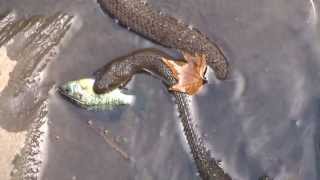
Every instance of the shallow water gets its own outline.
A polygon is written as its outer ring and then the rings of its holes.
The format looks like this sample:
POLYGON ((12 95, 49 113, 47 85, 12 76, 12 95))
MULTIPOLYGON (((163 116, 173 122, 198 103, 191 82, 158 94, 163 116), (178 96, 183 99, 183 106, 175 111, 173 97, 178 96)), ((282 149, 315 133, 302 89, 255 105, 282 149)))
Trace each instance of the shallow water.
MULTIPOLYGON (((152 0, 152 4, 198 28, 219 44, 224 49, 233 70, 228 80, 221 82, 209 77, 210 81, 202 93, 193 98, 194 113, 200 129, 213 151, 213 156, 221 160, 225 169, 233 178, 255 180, 266 174, 276 179, 302 179, 315 180, 320 178, 318 173, 319 143, 318 123, 320 102, 319 73, 320 63, 318 10, 320 3, 312 1, 284 0, 257 1, 251 0, 230 1, 218 0, 201 0, 196 2, 191 0, 152 0)), ((47 152, 42 152, 48 156, 42 171, 43 179, 122 179, 199 179, 185 144, 173 102, 170 95, 159 81, 144 75, 138 75, 131 84, 129 93, 137 96, 137 101, 133 106, 119 109, 113 112, 89 112, 76 107, 64 100, 52 90, 49 99, 49 134, 47 152), (127 141, 118 144, 129 154, 131 161, 126 161, 95 132, 88 125, 89 119, 95 127, 106 128, 113 136, 126 137, 127 141)), ((59 56, 47 69, 46 81, 58 84, 83 77, 90 76, 92 72, 116 57, 140 48, 158 46, 118 26, 107 16, 102 13, 95 1, 73 0, 47 1, 30 0, 27 4, 17 0, 6 1, 0 0, 0 10, 15 9, 19 15, 47 14, 59 11, 71 13, 76 17, 69 37, 65 41, 59 52, 59 56)))

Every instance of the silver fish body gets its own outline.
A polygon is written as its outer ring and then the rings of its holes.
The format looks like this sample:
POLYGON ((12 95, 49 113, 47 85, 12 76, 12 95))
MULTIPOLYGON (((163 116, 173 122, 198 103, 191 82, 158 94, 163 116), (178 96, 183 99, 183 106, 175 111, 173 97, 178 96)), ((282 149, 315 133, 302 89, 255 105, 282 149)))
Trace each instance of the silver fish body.
POLYGON ((72 102, 85 109, 90 110, 97 111, 112 110, 113 108, 125 105, 129 105, 133 103, 135 98, 133 95, 128 95, 123 93, 118 88, 112 91, 104 94, 96 94, 93 89, 94 81, 96 80, 89 78, 84 78, 86 79, 81 79, 68 82, 62 85, 58 89, 59 93, 65 97, 72 102))

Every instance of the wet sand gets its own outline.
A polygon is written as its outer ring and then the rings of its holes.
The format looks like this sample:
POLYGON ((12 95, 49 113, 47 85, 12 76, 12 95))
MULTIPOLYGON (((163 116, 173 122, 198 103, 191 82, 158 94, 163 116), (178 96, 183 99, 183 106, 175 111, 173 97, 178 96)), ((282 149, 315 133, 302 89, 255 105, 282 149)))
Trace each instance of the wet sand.
MULTIPOLYGON (((21 150, 24 144, 25 139, 26 135, 26 131, 16 132, 9 132, 6 130, 0 127, 0 142, 1 146, 0 151, 1 156, 0 157, 0 179, 3 180, 9 180, 10 178, 10 174, 14 166, 12 163, 15 157, 21 150)), ((0 93, 1 93, 3 89, 7 86, 10 72, 12 71, 16 64, 16 62, 11 60, 7 55, 7 51, 5 47, 1 47, 3 48, 0 48, 0 93)))
POLYGON ((15 12, 11 12, 0 19, 0 28, 0 99, 0 119, 1 123, 0 132, 0 142, 1 146, 0 151, 0 180, 21 179, 22 173, 30 172, 28 168, 35 168, 26 164, 28 155, 36 151, 29 151, 26 140, 27 135, 27 131, 33 132, 30 124, 35 118, 39 116, 38 111, 43 101, 47 99, 48 93, 52 86, 52 83, 48 82, 43 85, 41 83, 42 78, 42 73, 50 61, 55 58, 56 52, 56 47, 70 26, 70 21, 72 17, 66 14, 56 13, 49 16, 34 16, 24 19, 20 17, 16 20, 16 16, 15 12), (12 20, 6 17, 13 17, 12 20))

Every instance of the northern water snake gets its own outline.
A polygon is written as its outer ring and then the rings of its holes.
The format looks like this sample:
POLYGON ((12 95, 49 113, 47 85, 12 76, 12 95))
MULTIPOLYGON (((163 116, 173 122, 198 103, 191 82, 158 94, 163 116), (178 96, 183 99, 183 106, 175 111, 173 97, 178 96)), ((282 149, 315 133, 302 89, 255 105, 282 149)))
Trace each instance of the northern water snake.
POLYGON ((171 16, 162 13, 156 10, 144 0, 98 0, 98 2, 104 11, 112 17, 116 18, 118 23, 145 37, 163 46, 176 49, 187 52, 194 55, 196 53, 205 55, 207 63, 214 71, 217 78, 222 80, 227 78, 228 72, 228 64, 225 56, 220 48, 211 41, 210 41, 208 37, 195 28, 193 28, 171 16))
MULTIPOLYGON (((206 36, 198 30, 187 25, 171 16, 162 13, 156 10, 144 0, 97 0, 103 10, 112 17, 121 25, 137 33, 142 36, 159 44, 165 47, 172 48, 195 55, 196 54, 205 55, 207 63, 214 71, 217 78, 221 80, 226 79, 228 74, 228 63, 225 56, 220 48, 216 45, 206 36)), ((172 71, 161 61, 163 57, 173 59, 160 51, 152 49, 144 49, 116 59, 106 65, 96 73, 96 81, 93 89, 98 93, 104 93, 114 89, 127 83, 131 79, 134 74, 142 72, 148 72, 161 78, 167 86, 171 86, 177 83, 177 79, 173 76, 172 71)), ((190 107, 188 100, 188 95, 184 93, 173 91, 172 93, 175 97, 184 131, 194 159, 200 175, 203 180, 227 180, 231 179, 218 165, 216 161, 210 156, 210 153, 191 120, 190 107)))
MULTIPOLYGON (((151 49, 144 49, 142 50, 136 51, 125 56, 115 59, 96 72, 96 80, 94 86, 94 90, 98 93, 105 93, 121 86, 127 82, 137 73, 150 73, 164 81, 164 85, 170 86, 178 82, 173 75, 172 71, 162 61, 163 57, 170 59, 173 59, 159 50, 151 49)), ((190 107, 187 94, 174 91, 172 93, 175 98, 183 127, 185 136, 186 136, 190 149, 200 175, 203 180, 230 180, 231 178, 219 167, 217 162, 210 156, 210 152, 207 148, 202 138, 197 132, 194 124, 192 121, 190 107)))

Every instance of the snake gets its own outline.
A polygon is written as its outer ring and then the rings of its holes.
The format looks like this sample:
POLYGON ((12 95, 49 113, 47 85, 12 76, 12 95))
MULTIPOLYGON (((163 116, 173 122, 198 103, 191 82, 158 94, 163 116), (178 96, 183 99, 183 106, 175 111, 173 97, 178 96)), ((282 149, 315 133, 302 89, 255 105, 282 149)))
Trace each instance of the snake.
MULTIPOLYGON (((124 86, 127 82, 131 80, 134 75, 139 73, 150 74, 155 77, 162 80, 163 84, 169 87, 177 83, 172 71, 162 60, 164 58, 174 59, 172 57, 160 50, 150 48, 148 49, 143 49, 132 52, 127 55, 117 58, 116 58, 95 72, 95 82, 93 88, 96 93, 101 94, 113 91, 115 89, 124 86)), ((190 147, 191 153, 199 173, 200 177, 204 180, 231 180, 230 176, 224 172, 217 161, 213 158, 202 137, 197 132, 195 124, 192 122, 191 109, 189 101, 189 95, 185 93, 176 91, 172 91, 179 114, 182 123, 184 134, 190 147)))
POLYGON ((169 15, 165 14, 154 8, 144 0, 97 0, 103 10, 121 25, 144 37, 165 47, 187 52, 190 54, 198 54, 205 55, 208 66, 214 70, 216 78, 222 80, 227 78, 229 66, 227 59, 222 50, 205 35, 198 30, 169 15))
MULTIPOLYGON (((229 66, 226 57, 221 49, 206 36, 195 28, 191 28, 184 23, 169 15, 164 14, 154 8, 144 0, 97 0, 104 12, 116 20, 118 24, 127 28, 141 36, 165 47, 192 54, 197 54, 204 55, 207 64, 214 72, 217 79, 223 80, 227 78, 229 66)), ((95 72, 95 82, 93 88, 97 94, 101 94, 109 92, 117 88, 125 86, 132 78, 135 74, 142 73, 150 74, 160 79, 168 88, 178 82, 170 68, 163 63, 162 58, 171 59, 175 59, 162 51, 150 48, 135 51, 126 55, 116 58, 95 72)), ((211 152, 207 147, 204 140, 197 131, 196 126, 192 121, 191 108, 188 94, 176 91, 171 91, 176 103, 182 125, 184 134, 189 145, 191 153, 200 176, 203 180, 230 180, 232 179, 219 165, 218 161, 211 157, 211 152)))

